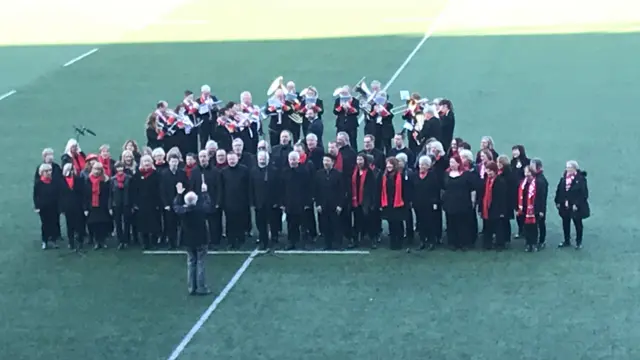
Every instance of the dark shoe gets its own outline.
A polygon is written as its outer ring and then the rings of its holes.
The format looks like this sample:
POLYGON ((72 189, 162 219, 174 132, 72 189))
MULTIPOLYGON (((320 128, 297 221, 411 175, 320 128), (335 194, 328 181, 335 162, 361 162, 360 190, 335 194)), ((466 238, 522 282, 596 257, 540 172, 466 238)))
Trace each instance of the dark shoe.
POLYGON ((209 295, 213 292, 209 289, 207 288, 203 290, 198 290, 194 293, 198 296, 204 296, 209 295))
POLYGON ((571 242, 566 240, 564 241, 558 245, 558 248, 571 247, 571 242))
POLYGON ((542 250, 546 247, 546 243, 540 243, 538 246, 538 250, 542 250))
POLYGON ((101 246, 99 244, 95 244, 93 249, 96 250, 102 249, 101 248, 101 246))
POLYGON ((532 252, 533 247, 530 245, 526 245, 525 250, 525 252, 532 252))
POLYGON ((297 247, 293 244, 288 245, 285 249, 287 251, 295 250, 296 248, 297 247))
POLYGON ((582 244, 578 244, 575 246, 575 250, 581 250, 582 248, 582 244))
POLYGON ((434 244, 429 244, 426 248, 427 251, 434 251, 436 249, 436 245, 434 244))

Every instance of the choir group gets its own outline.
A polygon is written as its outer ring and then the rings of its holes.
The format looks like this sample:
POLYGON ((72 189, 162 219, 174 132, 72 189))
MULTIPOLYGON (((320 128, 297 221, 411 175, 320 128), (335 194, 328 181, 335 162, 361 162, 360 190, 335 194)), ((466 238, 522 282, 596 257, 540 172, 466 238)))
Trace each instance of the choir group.
MULTIPOLYGON (((138 244, 148 249, 161 245, 175 248, 180 245, 180 220, 173 207, 174 201, 182 196, 178 184, 199 195, 205 190, 213 210, 206 215, 208 238, 201 241, 213 248, 224 246, 234 249, 243 245, 255 227, 259 244, 265 249, 277 246, 286 231, 286 249, 313 246, 318 238, 326 249, 367 246, 374 249, 382 242, 383 222, 388 224, 389 248, 396 249, 412 247, 417 234, 418 248, 432 250, 444 243, 456 251, 473 248, 479 238, 483 249, 505 250, 512 238, 512 220, 516 219, 515 238, 524 237, 528 253, 545 248, 546 236, 548 185, 541 159, 527 157, 524 146, 514 145, 510 156, 498 154, 491 137, 483 137, 475 156, 467 142, 453 136, 454 122, 453 105, 447 100, 408 107, 403 116, 408 125, 399 134, 393 129, 391 109, 382 98, 372 103, 366 120, 363 151, 356 151, 354 142, 358 121, 352 104, 336 99, 334 109, 337 136, 325 145, 321 141, 322 130, 316 132, 320 102, 316 100, 309 112, 312 126, 287 121, 284 129, 281 114, 271 113, 271 144, 256 137, 261 126, 247 126, 246 136, 237 136, 208 112, 205 126, 192 128, 186 135, 199 137, 203 147, 197 154, 197 140, 186 143, 172 140, 154 123, 147 130, 148 146, 140 149, 134 140, 127 140, 115 161, 108 145, 101 146, 95 154, 85 154, 75 139, 70 139, 58 164, 50 147, 42 151, 43 162, 37 167, 33 192, 34 207, 40 218, 43 250, 54 246, 61 237, 60 214, 64 214, 69 247, 78 250, 88 240, 97 249, 106 247, 107 238, 116 237, 119 249, 138 244)), ((571 222, 575 228, 575 248, 582 248, 583 222, 590 215, 586 174, 575 161, 568 161, 557 185, 553 201, 562 220, 564 235, 561 247, 571 246, 571 222)), ((233 104, 226 107, 228 117, 231 111, 243 112, 233 104)), ((251 101, 250 94, 243 93, 243 100, 251 101)), ((198 115, 194 112, 193 123, 198 124, 198 115)), ((349 96, 347 87, 341 96, 349 96)))

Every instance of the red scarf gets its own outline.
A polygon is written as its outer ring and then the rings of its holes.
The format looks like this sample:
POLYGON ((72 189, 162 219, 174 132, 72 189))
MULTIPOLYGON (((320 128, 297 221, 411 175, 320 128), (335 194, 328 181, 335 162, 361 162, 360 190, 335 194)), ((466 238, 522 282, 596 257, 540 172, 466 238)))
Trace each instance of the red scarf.
POLYGON ((193 165, 189 165, 187 164, 184 169, 187 176, 190 180, 192 171, 196 166, 195 162, 193 165))
POLYGON ((300 156, 299 163, 304 164, 306 162, 307 158, 307 154, 303 152, 303 153, 300 154, 300 156))
POLYGON ((73 190, 74 186, 74 176, 67 176, 69 177, 65 177, 66 182, 69 188, 69 189, 73 190))
POLYGON ((571 175, 568 175, 568 173, 565 177, 565 191, 569 191, 570 188, 575 177, 575 174, 571 175))
POLYGON ((123 172, 124 173, 118 173, 115 175, 118 186, 118 188, 123 189, 124 187, 124 183, 126 176, 127 175, 123 172))
POLYGON ((84 170, 85 166, 86 163, 85 158, 82 154, 78 152, 79 153, 71 154, 71 157, 72 163, 77 174, 79 174, 84 170))
MULTIPOLYGON (((402 198, 402 175, 400 171, 396 171, 395 176, 395 190, 393 204, 393 208, 398 208, 404 206, 404 202, 402 198)), ((382 178, 381 206, 383 208, 388 207, 387 188, 387 180, 388 174, 384 174, 382 178)))
POLYGON ((427 176, 428 172, 429 171, 420 171, 419 174, 420 179, 423 179, 427 176))
POLYGON ((362 205, 364 194, 364 187, 366 178, 368 173, 365 168, 359 178, 359 184, 358 181, 358 177, 360 170, 356 165, 353 172, 351 184, 352 196, 352 206, 355 207, 362 205))
POLYGON ((149 177, 152 173, 153 175, 154 170, 153 168, 145 169, 140 168, 139 171, 145 179, 149 177))
POLYGON ((525 215, 525 224, 536 224, 535 209, 534 205, 536 194, 536 185, 535 178, 531 180, 527 190, 527 198, 526 209, 524 208, 523 199, 524 192, 527 185, 528 179, 524 178, 521 183, 518 190, 518 215, 525 215))
POLYGON ((105 157, 99 156, 99 161, 103 166, 104 172, 107 177, 111 177, 111 158, 109 157, 103 158, 105 157))
POLYGON ((50 184, 52 180, 52 178, 50 177, 41 176, 40 179, 43 183, 48 184, 50 184))
POLYGON ((482 218, 488 221, 489 217, 489 211, 492 201, 492 194, 495 177, 487 177, 485 184, 484 194, 482 202, 482 218))
POLYGON ((154 163, 156 168, 163 167, 165 164, 165 162, 163 161, 155 161, 154 163))
POLYGON ((335 163, 334 168, 342 172, 343 170, 343 163, 342 154, 339 152, 338 152, 335 163))
POLYGON ((375 164, 371 163, 369 166, 369 167, 371 170, 375 170, 376 168, 375 164))
POLYGON ((499 168, 501 169, 498 169, 498 173, 496 174, 501 175, 503 172, 503 168, 499 168))
POLYGON ((89 177, 89 178, 91 185, 91 203, 92 207, 99 207, 100 191, 100 185, 104 177, 102 176, 94 176, 92 173, 89 177))

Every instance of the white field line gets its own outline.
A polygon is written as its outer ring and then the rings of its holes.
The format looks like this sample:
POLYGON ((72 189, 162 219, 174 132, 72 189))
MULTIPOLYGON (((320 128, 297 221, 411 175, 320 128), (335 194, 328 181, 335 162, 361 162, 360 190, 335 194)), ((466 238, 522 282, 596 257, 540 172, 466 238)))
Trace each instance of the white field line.
MULTIPOLYGON (((366 255, 370 254, 370 251, 364 250, 346 250, 342 251, 336 250, 337 251, 319 250, 316 251, 312 250, 277 250, 272 253, 283 255, 366 255)), ((186 251, 174 250, 158 250, 154 251, 144 251, 143 254, 148 255, 173 255, 186 254, 186 251)), ((208 254, 213 255, 249 255, 253 253, 253 251, 208 251, 208 254)), ((264 254, 268 251, 260 250, 259 249, 258 254, 264 254)))
POLYGON ((16 90, 12 90, 2 95, 0 95, 0 101, 5 99, 17 93, 17 91, 16 90))
POLYGON ((176 347, 168 358, 168 360, 174 360, 178 358, 195 335, 202 327, 212 314, 233 288, 259 253, 259 249, 255 249, 247 258, 218 296, 213 301, 190 330, 184 337, 177 347, 176 347))
POLYGON ((416 46, 413 50, 407 57, 397 70, 392 76, 382 90, 386 92, 391 85, 396 81, 398 77, 414 57, 424 44, 433 34, 442 21, 443 18, 451 4, 454 0, 447 0, 443 8, 440 13, 436 16, 429 26, 420 42, 416 46))
POLYGON ((90 50, 79 56, 69 61, 63 65, 63 67, 67 67, 89 56, 93 54, 99 50, 98 48, 93 48, 95 49, 90 50))

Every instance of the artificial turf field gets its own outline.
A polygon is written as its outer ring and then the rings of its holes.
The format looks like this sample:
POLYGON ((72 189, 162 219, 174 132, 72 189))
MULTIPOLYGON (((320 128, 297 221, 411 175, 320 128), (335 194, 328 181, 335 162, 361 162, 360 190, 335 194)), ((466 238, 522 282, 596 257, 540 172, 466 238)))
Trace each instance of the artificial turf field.
MULTIPOLYGON (((567 159, 576 159, 589 173, 592 216, 587 222, 584 251, 548 249, 536 254, 523 254, 521 242, 515 241, 511 251, 501 253, 440 251, 417 255, 378 250, 368 255, 293 255, 255 258, 225 298, 179 354, 181 359, 492 359, 640 359, 637 201, 633 197, 638 172, 637 113, 640 43, 640 6, 631 1, 514 0, 430 0, 399 3, 325 0, 313 3, 278 0, 233 2, 194 0, 81 2, 67 0, 18 2, 0 14, 0 95, 16 90, 0 102, 5 162, 0 171, 2 181, 0 263, 0 347, 3 359, 167 359, 215 298, 186 297, 184 259, 179 256, 145 256, 136 251, 120 252, 109 250, 77 257, 62 251, 39 251, 39 224, 30 200, 33 171, 43 147, 54 147, 59 157, 74 125, 86 125, 100 136, 80 139, 84 151, 92 151, 105 142, 118 149, 127 137, 143 140, 143 120, 159 98, 174 103, 183 91, 208 83, 222 100, 236 99, 242 90, 252 90, 255 102, 264 102, 266 87, 279 74, 296 81, 299 89, 313 83, 327 103, 334 88, 366 75, 368 80, 393 81, 389 89, 393 102, 399 103, 398 90, 418 91, 428 97, 445 96, 454 101, 457 118, 456 133, 477 148, 481 135, 493 135, 499 152, 508 153, 512 144, 524 143, 530 155, 542 158, 553 189, 567 159), (398 75, 392 76, 426 33, 430 35, 398 75), (96 47, 99 51, 65 68, 61 65, 96 47)), ((210 256, 208 265, 209 283, 218 294, 243 264, 248 255, 210 256)), ((559 218, 550 210, 548 239, 551 246, 561 239, 559 218)), ((326 139, 332 138, 331 116, 326 116, 326 139)))

